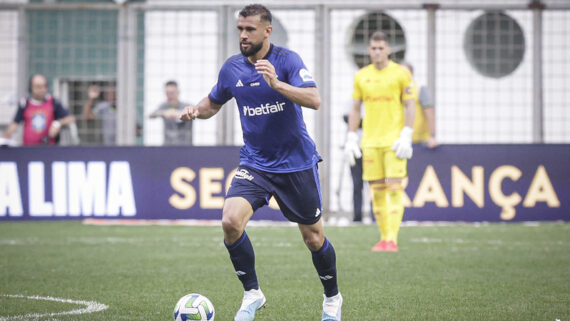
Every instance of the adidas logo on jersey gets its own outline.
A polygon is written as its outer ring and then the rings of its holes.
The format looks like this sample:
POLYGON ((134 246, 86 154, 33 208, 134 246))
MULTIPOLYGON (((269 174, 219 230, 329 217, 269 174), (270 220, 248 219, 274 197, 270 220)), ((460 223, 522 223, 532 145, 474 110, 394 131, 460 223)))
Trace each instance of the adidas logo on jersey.
POLYGON ((277 101, 276 100, 275 104, 265 103, 267 104, 261 104, 260 106, 256 107, 243 106, 243 115, 246 116, 252 116, 269 114, 276 113, 280 112, 284 110, 283 107, 285 104, 285 102, 281 103, 277 101))
POLYGON ((317 217, 321 214, 321 210, 318 208, 317 207, 315 217, 317 217))
POLYGON ((244 86, 241 80, 242 79, 238 79, 237 83, 236 83, 235 87, 242 87, 244 86))

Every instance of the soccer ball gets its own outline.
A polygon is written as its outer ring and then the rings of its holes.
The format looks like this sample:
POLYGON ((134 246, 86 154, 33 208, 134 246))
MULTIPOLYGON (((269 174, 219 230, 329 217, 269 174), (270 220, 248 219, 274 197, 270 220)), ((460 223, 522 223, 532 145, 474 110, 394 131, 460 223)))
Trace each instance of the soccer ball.
POLYGON ((177 321, 195 320, 202 321, 214 321, 215 312, 214 307, 210 300, 204 296, 199 294, 192 293, 184 296, 178 301, 175 307, 174 312, 174 320, 177 321))

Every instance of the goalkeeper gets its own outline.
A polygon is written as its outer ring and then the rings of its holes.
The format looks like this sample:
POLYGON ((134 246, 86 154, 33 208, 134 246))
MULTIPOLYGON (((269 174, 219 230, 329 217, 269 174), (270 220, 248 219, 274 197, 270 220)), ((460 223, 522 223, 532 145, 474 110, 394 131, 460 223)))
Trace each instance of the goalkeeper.
POLYGON ((381 239, 371 250, 376 251, 398 252, 397 238, 404 211, 402 181, 407 175, 407 161, 412 155, 412 137, 415 112, 414 90, 410 73, 401 66, 389 59, 391 48, 384 32, 377 31, 372 34, 368 48, 371 64, 360 69, 354 78, 353 102, 348 121, 349 131, 343 153, 351 166, 361 155, 358 143, 357 129, 361 115, 360 111, 363 101, 365 110, 362 126, 362 142, 363 180, 368 180, 371 187, 373 211, 380 231, 381 239))

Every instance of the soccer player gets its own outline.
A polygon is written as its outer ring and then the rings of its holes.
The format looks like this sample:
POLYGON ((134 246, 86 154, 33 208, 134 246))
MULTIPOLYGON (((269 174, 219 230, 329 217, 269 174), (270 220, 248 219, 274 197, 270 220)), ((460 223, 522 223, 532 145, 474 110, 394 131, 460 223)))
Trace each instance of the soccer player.
MULTIPOLYGON (((435 117, 434 102, 429 90, 425 85, 418 86, 414 80, 413 87, 420 90, 416 90, 417 95, 414 98, 416 109, 415 119, 413 128, 414 130, 412 137, 412 141, 414 144, 419 143, 425 143, 428 148, 434 148, 438 146, 438 143, 435 137, 435 117)), ((408 70, 413 78, 413 66, 408 62, 400 62, 400 65, 408 70)))
POLYGON ((363 179, 369 181, 372 191, 372 200, 373 210, 381 235, 381 240, 371 249, 375 251, 385 251, 394 252, 398 251, 397 238, 404 211, 402 181, 407 175, 407 161, 412 155, 412 136, 415 111, 414 98, 414 90, 410 73, 402 67, 389 59, 391 48, 384 32, 377 31, 372 34, 368 48, 371 64, 360 69, 354 78, 353 102, 348 121, 349 132, 344 150, 345 155, 350 163, 362 155, 363 163, 363 179), (363 102, 365 111, 362 123, 362 154, 359 149, 357 131, 361 113, 360 109, 363 102))
POLYGON ((321 101, 315 82, 298 54, 288 49, 271 44, 269 38, 272 32, 271 12, 262 5, 254 4, 244 7, 239 13, 237 25, 241 54, 230 57, 221 68, 217 83, 208 95, 195 106, 186 106, 179 118, 185 121, 210 118, 219 111, 223 104, 234 97, 238 105, 245 146, 241 147, 239 167, 226 196, 223 208, 222 223, 225 244, 238 277, 244 288, 242 304, 235 316, 236 321, 253 320, 257 311, 264 307, 266 299, 259 286, 256 274, 254 250, 245 229, 247 223, 257 209, 267 204, 270 197, 274 195, 286 219, 297 223, 305 243, 312 253, 312 259, 324 288, 322 320, 340 320, 342 300, 337 284, 336 255, 332 244, 325 238, 321 217, 322 208, 317 165, 321 160, 314 143, 308 134, 302 115, 301 105, 317 110, 321 101))

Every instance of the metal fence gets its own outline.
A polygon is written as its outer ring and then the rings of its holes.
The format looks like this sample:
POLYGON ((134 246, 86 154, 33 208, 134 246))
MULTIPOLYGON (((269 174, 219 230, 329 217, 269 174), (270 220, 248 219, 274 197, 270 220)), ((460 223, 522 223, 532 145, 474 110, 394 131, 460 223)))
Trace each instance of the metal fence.
MULTIPOLYGON (((324 1, 315 2, 279 1, 268 5, 275 17, 273 40, 298 52, 315 75, 323 100, 323 108, 318 111, 304 110, 307 126, 326 162, 322 165, 325 196, 349 179, 340 153, 347 129, 342 117, 350 107, 353 75, 366 60, 366 37, 377 28, 390 34, 395 53, 394 60, 406 59, 414 65, 416 81, 429 87, 436 99, 437 139, 443 143, 570 143, 570 113, 567 102, 570 85, 570 4, 566 2, 515 2, 479 4, 461 1, 426 4, 410 1, 387 3, 324 1)), ((29 75, 36 73, 46 74, 52 92, 77 116, 81 144, 96 145, 102 142, 101 121, 82 120, 81 114, 90 84, 97 83, 113 87, 115 92, 117 145, 163 145, 163 121, 148 117, 164 99, 164 82, 175 79, 179 84, 182 101, 195 103, 207 94, 216 81, 219 68, 226 58, 238 51, 235 23, 240 4, 234 2, 182 1, 176 3, 146 2, 128 2, 122 5, 110 3, 0 3, 0 126, 5 126, 12 120, 18 98, 26 94, 29 75)), ((192 145, 236 145, 242 143, 238 112, 232 100, 215 118, 194 123, 192 145)), ((332 204, 346 203, 350 197, 347 191, 345 199, 332 204)), ((346 184, 341 188, 348 191, 350 186, 346 184)))

